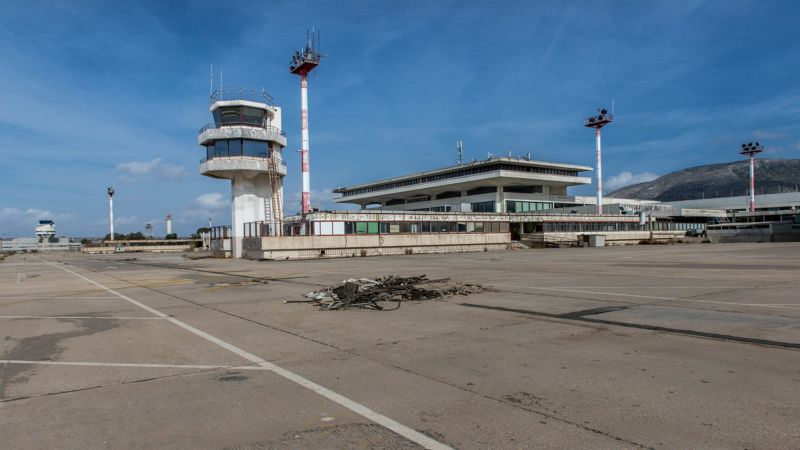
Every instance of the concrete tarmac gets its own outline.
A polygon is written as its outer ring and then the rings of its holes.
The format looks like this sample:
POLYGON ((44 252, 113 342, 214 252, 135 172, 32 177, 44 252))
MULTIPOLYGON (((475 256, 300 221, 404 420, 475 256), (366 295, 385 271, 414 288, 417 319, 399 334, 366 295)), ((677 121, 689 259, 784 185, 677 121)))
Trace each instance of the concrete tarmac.
POLYGON ((798 243, 647 246, 536 250, 274 262, 207 259, 190 260, 178 255, 138 254, 91 256, 76 254, 19 254, 0 261, 0 440, 3 448, 587 448, 800 448, 800 247, 798 243), (496 291, 423 302, 407 302, 395 311, 320 311, 309 304, 283 302, 345 279, 389 275, 442 277, 494 287, 496 291))

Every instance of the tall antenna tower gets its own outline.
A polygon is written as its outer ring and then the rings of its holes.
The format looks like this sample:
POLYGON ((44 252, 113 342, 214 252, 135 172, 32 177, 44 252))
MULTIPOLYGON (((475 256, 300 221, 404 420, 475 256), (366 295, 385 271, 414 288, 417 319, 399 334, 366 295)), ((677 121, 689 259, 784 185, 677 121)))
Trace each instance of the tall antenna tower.
POLYGON ((750 166, 750 190, 749 209, 750 213, 755 212, 755 181, 754 177, 755 155, 764 151, 764 147, 759 142, 743 144, 741 146, 740 154, 749 156, 750 166))
POLYGON ((598 109, 599 115, 590 117, 586 119, 584 126, 590 128, 596 128, 596 157, 597 161, 596 182, 597 214, 602 215, 603 213, 602 177, 601 139, 601 128, 613 121, 613 114, 609 114, 606 109, 598 109))
POLYGON ((458 160, 457 160, 459 165, 462 164, 463 160, 463 141, 457 141, 458 160))
POLYGON ((301 82, 301 118, 302 140, 301 151, 302 189, 302 214, 304 215, 311 212, 310 187, 309 158, 308 102, 308 74, 320 64, 321 56, 319 52, 319 44, 320 40, 319 31, 315 34, 313 30, 309 33, 307 30, 307 36, 306 45, 298 51, 294 53, 290 62, 289 71, 294 74, 300 76, 301 82))

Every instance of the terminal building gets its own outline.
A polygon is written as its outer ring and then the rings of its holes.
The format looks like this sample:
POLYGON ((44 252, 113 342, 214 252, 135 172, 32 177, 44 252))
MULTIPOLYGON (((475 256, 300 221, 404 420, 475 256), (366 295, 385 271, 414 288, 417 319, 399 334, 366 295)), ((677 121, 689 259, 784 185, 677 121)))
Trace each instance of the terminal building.
MULTIPOLYGON (((336 202, 357 205, 359 209, 336 211, 314 211, 309 214, 285 218, 281 236, 272 235, 268 222, 246 222, 243 232, 242 257, 254 259, 284 259, 478 251, 505 249, 515 241, 528 246, 571 245, 613 245, 637 243, 643 240, 668 240, 685 236, 689 230, 703 230, 707 219, 673 218, 668 207, 657 202, 606 198, 604 214, 596 214, 595 198, 569 195, 568 188, 592 183, 586 174, 591 167, 511 157, 491 157, 485 160, 335 189, 340 195, 336 202)), ((239 231, 220 228, 212 230, 212 239, 225 239, 239 231)))
POLYGON ((335 189, 341 196, 335 202, 359 205, 363 209, 374 207, 396 211, 473 212, 513 213, 546 210, 577 205, 575 198, 567 196, 567 188, 591 184, 591 178, 581 174, 593 170, 588 166, 532 160, 528 158, 500 157, 491 157, 487 159, 444 168, 335 189))

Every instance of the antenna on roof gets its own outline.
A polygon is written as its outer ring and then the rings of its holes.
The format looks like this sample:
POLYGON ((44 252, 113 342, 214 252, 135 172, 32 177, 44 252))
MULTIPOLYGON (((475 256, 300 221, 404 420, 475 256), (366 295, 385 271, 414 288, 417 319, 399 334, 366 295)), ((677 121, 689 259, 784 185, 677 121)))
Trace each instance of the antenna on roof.
POLYGON ((459 140, 458 142, 457 140, 458 161, 457 159, 459 165, 462 164, 463 150, 463 142, 459 140))
POLYGON ((210 66, 210 96, 213 96, 213 62, 210 66))

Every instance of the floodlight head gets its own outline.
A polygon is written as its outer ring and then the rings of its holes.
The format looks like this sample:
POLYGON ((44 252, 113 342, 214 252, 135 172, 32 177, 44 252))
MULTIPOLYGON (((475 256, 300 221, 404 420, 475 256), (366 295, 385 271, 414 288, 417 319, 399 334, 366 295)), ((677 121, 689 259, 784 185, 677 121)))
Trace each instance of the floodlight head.
POLYGON ((112 185, 107 188, 107 192, 110 197, 112 197, 115 193, 115 191, 112 185))
POLYGON ((613 115, 609 114, 607 110, 603 108, 596 110, 600 113, 594 117, 594 115, 589 117, 585 120, 584 126, 597 129, 601 128, 605 125, 613 121, 613 115))
POLYGON ((750 142, 746 144, 742 144, 741 151, 740 149, 740 154, 745 155, 752 156, 756 154, 760 153, 764 151, 763 145, 758 142, 752 143, 754 142, 750 142))

